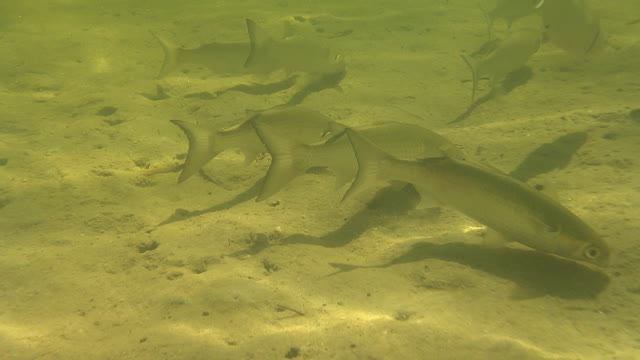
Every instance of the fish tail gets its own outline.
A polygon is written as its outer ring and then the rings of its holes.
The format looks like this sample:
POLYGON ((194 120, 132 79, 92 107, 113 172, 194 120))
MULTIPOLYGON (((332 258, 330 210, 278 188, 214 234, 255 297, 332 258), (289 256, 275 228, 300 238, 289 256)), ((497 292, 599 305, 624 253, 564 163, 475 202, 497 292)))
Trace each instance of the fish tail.
POLYGON ((215 142, 216 132, 209 128, 204 126, 179 120, 171 120, 171 122, 181 128, 187 137, 189 142, 189 146, 187 156, 184 167, 178 179, 178 183, 182 183, 197 172, 203 166, 221 152, 214 146, 215 142))
POLYGON ((476 62, 473 59, 466 55, 461 55, 462 60, 463 59, 470 69, 472 74, 472 79, 473 83, 472 88, 472 104, 474 100, 475 102, 475 95, 477 90, 478 78, 478 74, 476 62))
POLYGON ((270 126, 262 121, 252 121, 253 127, 270 154, 272 159, 260 192, 256 200, 257 202, 262 201, 275 194, 287 184, 295 178, 304 173, 306 169, 302 168, 300 161, 297 161, 303 150, 303 145, 294 139, 283 136, 270 126))
POLYGON ((256 62, 259 57, 259 54, 265 47, 272 38, 251 19, 246 19, 247 30, 250 40, 250 51, 248 56, 243 66, 246 68, 252 67, 256 62))
POLYGON ((150 32, 158 41, 162 47, 164 55, 163 63, 160 71, 157 77, 159 79, 163 78, 173 70, 174 70, 177 64, 177 60, 178 50, 177 46, 160 37, 156 34, 151 31, 150 32))
POLYGON ((350 140, 357 160, 358 166, 357 174, 354 180, 342 199, 343 202, 373 184, 384 173, 386 169, 381 169, 383 161, 393 158, 387 154, 376 146, 369 140, 352 129, 347 128, 346 132, 350 140))
POLYGON ((488 39, 490 42, 493 38, 493 29, 494 17, 492 13, 487 11, 482 5, 482 4, 478 3, 478 6, 482 13, 483 13, 485 20, 487 24, 487 29, 488 39))
MULTIPOLYGON (((329 168, 335 176, 335 189, 341 188, 346 184, 353 180, 357 171, 357 163, 354 155, 350 152, 347 154, 341 151, 339 155, 329 149, 326 154, 319 154, 318 157, 322 157, 329 168)), ((340 133, 328 140, 322 148, 326 149, 328 143, 341 140, 342 139, 346 140, 347 136, 343 128, 340 133)), ((344 126, 335 122, 330 122, 336 125, 345 127, 344 126)))

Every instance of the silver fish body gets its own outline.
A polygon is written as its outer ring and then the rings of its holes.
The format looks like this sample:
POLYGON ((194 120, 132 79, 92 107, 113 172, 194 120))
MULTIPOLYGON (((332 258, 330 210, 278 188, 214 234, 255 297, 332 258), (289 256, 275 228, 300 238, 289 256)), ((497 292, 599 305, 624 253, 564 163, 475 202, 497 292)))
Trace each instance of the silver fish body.
POLYGON ((447 157, 427 158, 416 161, 399 160, 385 153, 364 137, 349 128, 347 134, 352 142, 359 166, 358 175, 345 197, 351 196, 373 179, 398 180, 414 184, 420 193, 427 193, 441 203, 459 211, 503 235, 509 240, 518 242, 534 249, 572 259, 603 265, 608 263, 610 251, 605 241, 589 226, 569 210, 554 200, 526 185, 504 174, 492 171, 487 168, 447 157))
POLYGON ((318 40, 300 36, 292 36, 282 39, 275 39, 252 20, 246 19, 251 44, 250 52, 244 64, 246 68, 258 72, 270 72, 283 69, 289 72, 302 72, 314 74, 327 74, 344 72, 346 66, 341 56, 332 54, 329 48, 322 42, 318 40))
MULTIPOLYGON (((262 190, 256 201, 263 200, 274 194, 295 178, 313 168, 329 168, 336 177, 336 187, 340 187, 353 179, 357 172, 357 162, 350 142, 344 131, 347 127, 334 121, 329 124, 328 133, 332 135, 328 140, 315 144, 305 144, 295 137, 287 136, 271 125, 263 122, 258 119, 254 123, 258 134, 268 149, 272 157, 272 162, 264 182, 262 190)), ((417 125, 392 122, 358 128, 358 132, 396 158, 412 160, 424 157, 445 155, 462 158, 462 153, 450 142, 434 132, 417 125)))
POLYGON ((298 106, 260 112, 240 124, 232 127, 220 130, 214 127, 195 124, 179 120, 171 120, 183 130, 189 141, 189 147, 185 164, 178 181, 180 183, 186 180, 197 172, 204 165, 223 151, 230 149, 238 149, 244 154, 246 163, 252 161, 261 153, 267 151, 261 140, 256 134, 252 122, 258 120, 266 123, 282 132, 285 136, 294 137, 305 143, 312 143, 322 140, 322 135, 331 120, 321 113, 298 106))

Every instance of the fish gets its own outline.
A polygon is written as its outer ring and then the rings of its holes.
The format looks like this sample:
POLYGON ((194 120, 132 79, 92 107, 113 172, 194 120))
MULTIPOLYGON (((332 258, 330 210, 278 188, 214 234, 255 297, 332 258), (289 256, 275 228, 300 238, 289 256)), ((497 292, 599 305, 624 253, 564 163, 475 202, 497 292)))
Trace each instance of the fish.
POLYGON ((329 125, 331 119, 319 112, 303 107, 298 106, 294 107, 283 108, 260 112, 251 116, 245 121, 235 126, 220 130, 214 127, 196 124, 180 120, 170 120, 186 134, 189 142, 189 146, 183 170, 179 176, 178 183, 182 183, 193 175, 208 162, 222 152, 228 149, 239 149, 244 155, 247 163, 256 159, 259 154, 263 153, 267 150, 261 140, 256 134, 252 123, 257 120, 266 123, 282 132, 285 136, 294 137, 304 143, 314 143, 322 140, 324 132, 329 125))
POLYGON ((413 184, 420 194, 426 193, 443 205, 450 207, 483 224, 506 240, 518 242, 533 249, 570 259, 582 261, 601 266, 607 266, 610 256, 609 245, 587 224, 572 212, 561 204, 531 187, 505 174, 465 161, 445 156, 437 157, 429 157, 417 160, 405 160, 399 159, 385 152, 364 136, 353 129, 346 129, 358 162, 358 174, 343 199, 348 199, 376 180, 398 180, 413 184))
POLYGON ((498 0, 494 8, 486 13, 486 14, 490 27, 496 19, 502 19, 506 21, 508 27, 510 28, 515 21, 519 19, 533 14, 544 4, 545 0, 498 0))
POLYGON ((492 91, 495 91, 508 74, 522 67, 528 60, 539 48, 541 41, 541 32, 531 29, 521 29, 511 33, 509 37, 499 43, 491 52, 484 56, 478 57, 474 57, 463 55, 461 57, 469 67, 472 73, 472 103, 475 99, 475 95, 477 91, 478 81, 483 77, 488 76, 492 84, 492 91))
POLYGON ((346 66, 343 58, 340 54, 335 55, 319 40, 297 35, 293 35, 282 39, 276 39, 251 19, 246 19, 250 40, 250 52, 244 63, 245 68, 267 73, 273 71, 283 69, 288 72, 301 72, 313 74, 330 74, 343 72, 346 66))
POLYGON ((599 17, 594 13, 588 4, 587 0, 547 0, 540 8, 545 32, 551 43, 564 50, 575 55, 582 56, 592 53, 603 47, 606 41, 606 37, 601 29, 599 17))
MULTIPOLYGON (((313 144, 306 144, 296 137, 290 137, 275 127, 258 119, 254 123, 256 132, 267 148, 272 158, 262 189, 256 201, 262 201, 272 196, 295 178, 313 169, 320 168, 328 168, 336 177, 336 188, 343 186, 353 179, 357 172, 357 162, 350 142, 345 133, 346 126, 337 122, 330 122, 325 133, 327 140, 313 144)), ((376 144, 398 158, 409 159, 445 154, 456 157, 463 157, 462 152, 453 144, 439 134, 417 125, 393 122, 382 123, 358 128, 361 133, 376 144)))
POLYGON ((162 79, 183 65, 188 64, 200 66, 204 67, 217 74, 236 75, 242 75, 248 73, 248 70, 243 66, 249 54, 251 45, 248 41, 242 42, 231 42, 225 43, 215 42, 201 45, 191 49, 179 47, 167 40, 161 37, 154 32, 150 32, 157 40, 163 49, 164 57, 163 63, 159 72, 157 78, 162 79))
POLYGON ((606 36, 601 27, 599 16, 592 10, 587 0, 557 0, 542 7, 541 14, 546 35, 553 44, 566 51, 573 54, 583 56, 597 51, 603 48, 606 43, 606 36))

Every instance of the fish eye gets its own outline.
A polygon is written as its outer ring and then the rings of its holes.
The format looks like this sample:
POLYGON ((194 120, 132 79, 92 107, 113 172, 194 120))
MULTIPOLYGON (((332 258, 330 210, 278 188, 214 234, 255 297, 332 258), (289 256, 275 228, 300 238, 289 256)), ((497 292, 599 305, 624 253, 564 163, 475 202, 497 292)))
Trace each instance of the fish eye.
POLYGON ((585 248, 584 253, 583 253, 586 258, 591 260, 595 259, 599 257, 601 252, 600 251, 597 247, 593 246, 588 246, 590 247, 585 248))

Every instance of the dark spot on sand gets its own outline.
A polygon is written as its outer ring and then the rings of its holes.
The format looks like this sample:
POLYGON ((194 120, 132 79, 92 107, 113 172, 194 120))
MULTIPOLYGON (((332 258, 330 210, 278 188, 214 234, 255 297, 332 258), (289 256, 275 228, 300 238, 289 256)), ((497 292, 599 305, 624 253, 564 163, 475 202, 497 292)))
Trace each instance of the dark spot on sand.
POLYGON ((184 95, 184 98, 193 98, 205 100, 211 100, 216 98, 214 95, 208 92, 199 92, 195 93, 192 93, 184 95))
POLYGON ((394 319, 398 321, 406 321, 410 319, 410 318, 413 314, 412 312, 404 311, 400 311, 395 314, 394 319))
POLYGON ((0 198, 0 209, 1 209, 8 205, 11 201, 8 197, 4 197, 6 198, 0 198))
POLYGON ((125 122, 125 120, 119 119, 105 119, 104 122, 110 126, 115 126, 120 124, 124 122, 125 122))
POLYGON ((155 250, 159 245, 160 244, 156 241, 154 240, 150 242, 143 242, 139 243, 136 247, 139 253, 143 253, 149 251, 155 250))
POLYGON ((293 347, 289 349, 289 351, 285 354, 285 358, 291 359, 294 358, 298 357, 300 354, 300 349, 297 347, 293 347))
POLYGON ((264 269, 270 273, 280 270, 279 266, 275 263, 267 259, 264 259, 262 262, 264 269))
POLYGON ((174 271, 170 273, 165 277, 169 280, 175 280, 180 278, 184 275, 182 272, 178 271, 174 271))
POLYGON ((99 110, 96 114, 100 116, 110 116, 116 113, 118 109, 116 107, 110 106, 106 106, 99 110))

